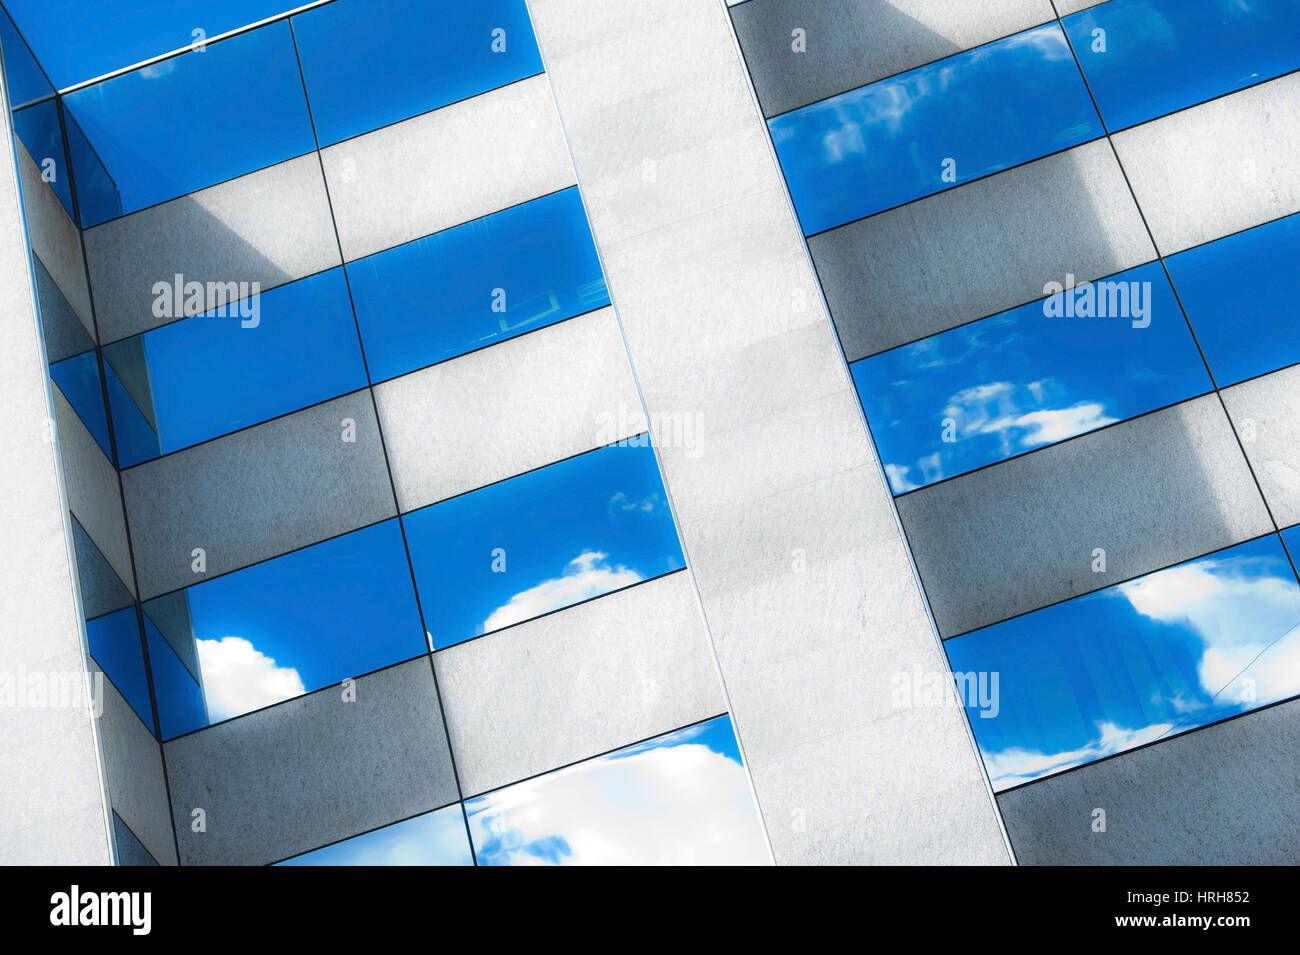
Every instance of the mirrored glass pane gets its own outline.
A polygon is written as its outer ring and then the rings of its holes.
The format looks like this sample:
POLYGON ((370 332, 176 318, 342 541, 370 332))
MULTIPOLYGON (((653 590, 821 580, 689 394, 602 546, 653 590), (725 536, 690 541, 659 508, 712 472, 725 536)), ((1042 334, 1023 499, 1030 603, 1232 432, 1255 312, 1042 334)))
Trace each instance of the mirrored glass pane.
POLYGON ((1002 790, 1300 694, 1300 588, 1277 536, 1270 535, 947 641, 949 661, 962 689, 972 726, 995 789, 1002 790))
POLYGON ((1111 0, 1064 19, 1065 26, 1102 115, 1112 132, 1280 75, 1300 67, 1300 5, 1293 0, 1111 0))
POLYGON ((94 351, 88 351, 50 365, 51 378, 95 439, 106 456, 112 461, 112 454, 107 417, 104 409, 103 388, 98 357, 94 351))
POLYGON ((57 100, 50 98, 25 107, 13 113, 14 131, 40 171, 42 180, 54 192, 70 218, 75 219, 70 182, 59 120, 60 109, 57 100))
POLYGON ((378 382, 608 304, 609 296, 576 186, 348 264, 347 269, 371 375, 378 382))
POLYGON ((176 660, 154 669, 164 739, 185 731, 197 716, 187 679, 199 683, 209 721, 217 722, 427 653, 398 522, 391 520, 199 584, 144 604, 145 613, 176 660))
POLYGON ((729 718, 723 716, 466 801, 474 850, 480 865, 766 865, 771 861, 729 718))
POLYGON ((87 638, 91 656, 145 724, 154 732, 148 680, 146 674, 138 620, 135 607, 131 606, 115 612, 86 621, 87 638))
POLYGON ((1060 27, 1053 22, 778 116, 769 121, 772 136, 804 233, 809 235, 1102 136, 1103 129, 1060 27))
POLYGON ((322 147, 542 72, 542 66, 524 0, 387 0, 382 16, 376 16, 373 4, 362 0, 341 0, 295 16, 292 20, 313 115, 322 147))
MULTIPOLYGON (((112 216, 109 208, 81 188, 83 172, 88 182, 96 180, 100 164, 117 187, 123 212, 131 212, 224 181, 311 151, 315 145, 287 20, 195 50, 74 92, 64 98, 65 106, 84 134, 84 142, 71 141, 83 227, 90 227, 112 216), (222 135, 222 117, 238 117, 238 131, 222 135)), ((213 218, 213 229, 223 227, 213 218)))
MULTIPOLYGON (((115 380, 110 397, 122 468, 365 387, 366 375, 341 267, 267 291, 251 294, 232 283, 220 293, 233 303, 104 347, 104 356, 115 380)), ((185 301, 173 302, 175 283, 160 283, 168 312, 185 301)))
POLYGON ((855 362, 851 371, 894 493, 901 493, 1207 392, 1213 387, 1161 265, 1152 263, 1095 283, 1073 284, 1048 298, 855 362))
POLYGON ((1300 322, 1296 317, 1300 296, 1300 213, 1204 245, 1167 258, 1168 268, 1217 383, 1222 387, 1300 362, 1300 322))
POLYGON ((460 804, 456 804, 372 831, 277 863, 282 866, 463 866, 474 865, 460 804))
POLYGON ((442 648, 684 567, 684 561, 651 447, 611 447, 594 451, 404 515, 410 551, 428 628, 435 648, 442 648))
POLYGON ((30 102, 53 95, 55 89, 9 14, 8 8, 17 6, 12 1, 0 8, 0 51, 3 55, 4 74, 11 110, 18 110, 30 102))

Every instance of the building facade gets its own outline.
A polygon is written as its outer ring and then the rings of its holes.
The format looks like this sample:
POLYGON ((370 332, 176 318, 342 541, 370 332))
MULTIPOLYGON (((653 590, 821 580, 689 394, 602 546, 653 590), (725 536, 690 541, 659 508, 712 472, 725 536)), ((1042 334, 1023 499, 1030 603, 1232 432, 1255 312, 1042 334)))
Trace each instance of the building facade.
POLYGON ((2 861, 95 864, 1060 864, 1295 862, 1300 845, 1300 580, 1300 321, 1300 4, 1290 0, 741 1, 403 0, 384 7, 338 0, 155 25, 82 53, 50 9, 11 0, 0 22, 12 162, 1 163, 0 282, 7 303, 0 394, 16 437, 1 480, 13 510, 3 597, 0 823, 2 861))

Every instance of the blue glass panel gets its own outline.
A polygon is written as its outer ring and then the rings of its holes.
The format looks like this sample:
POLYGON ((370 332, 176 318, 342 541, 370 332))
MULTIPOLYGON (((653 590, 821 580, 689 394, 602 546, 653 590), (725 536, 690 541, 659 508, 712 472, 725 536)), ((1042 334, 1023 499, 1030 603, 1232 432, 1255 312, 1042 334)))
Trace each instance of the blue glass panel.
POLYGON ((371 375, 378 382, 610 303, 578 190, 574 187, 391 249, 346 265, 371 375))
MULTIPOLYGON (((208 715, 214 723, 427 653, 398 522, 393 519, 194 586, 185 591, 208 715)), ((161 683, 157 695, 162 700, 185 694, 161 683)), ((174 724, 182 725, 185 717, 175 713, 174 724)), ((156 612, 150 601, 144 611, 151 616, 156 612)))
POLYGON ((13 115, 15 132, 40 170, 43 179, 55 193, 70 218, 75 219, 68 166, 63 147, 62 132, 59 122, 59 103, 51 98, 16 111, 13 115))
POLYGON ((126 385, 109 390, 123 468, 366 386, 366 377, 342 268, 337 268, 242 300, 238 315, 233 308, 187 318, 103 348, 106 361, 126 385), (152 433, 151 416, 157 433, 152 449, 139 423, 152 433), (140 441, 124 442, 124 430, 141 437, 140 441))
POLYGON ((1096 283, 1086 283, 1045 299, 855 362, 850 368, 894 493, 900 493, 1201 394, 1213 387, 1161 265, 1153 262, 1096 283), (1077 314, 1089 294, 1093 299, 1090 318, 1077 314))
POLYGON ((282 866, 463 866, 474 865, 460 805, 451 805, 438 810, 381 828, 277 863, 282 866))
POLYGON ((162 739, 169 739, 207 726, 209 721, 200 684, 182 662, 148 615, 146 604, 145 629, 162 739))
POLYGON ((340 0, 292 18, 315 124, 322 146, 416 115, 543 71, 524 0, 387 0, 381 16, 367 0, 340 0))
POLYGON ((1064 23, 1102 115, 1112 132, 1300 68, 1300 5, 1293 0, 1114 0, 1065 18, 1064 23))
POLYGON ((98 358, 92 350, 56 363, 50 366, 51 377, 111 462, 112 456, 107 419, 104 407, 102 382, 98 358))
POLYGON ((54 94, 54 89, 39 63, 27 45, 4 7, 0 7, 0 50, 3 54, 5 80, 11 109, 17 109, 34 100, 54 94))
POLYGON ((82 222, 100 222, 119 216, 123 212, 121 194, 95 148, 90 144, 80 126, 65 105, 61 104, 70 154, 78 158, 75 169, 77 201, 80 205, 79 214, 82 222))
POLYGON ((150 700, 149 687, 135 606, 130 607, 87 621, 86 626, 90 654, 151 732, 155 731, 150 700))
POLYGON ((651 448, 612 446, 570 459, 405 515, 411 559, 434 646, 438 649, 680 568, 685 564, 651 448))
POLYGON ((117 445, 120 469, 140 462, 157 457, 160 453, 158 437, 154 425, 128 392, 111 364, 106 360, 104 366, 110 405, 113 416, 112 426, 117 445))
POLYGON ((102 163, 116 185, 124 212, 134 211, 311 151, 315 145, 287 20, 129 73, 71 93, 64 100, 68 112, 78 123, 97 156, 87 151, 85 142, 71 141, 83 227, 90 227, 110 216, 96 196, 83 193, 80 184, 84 168, 88 181, 97 176, 94 167, 102 163), (230 117, 237 118, 237 128, 222 125, 230 117))
POLYGON ((1223 387, 1300 361, 1300 324, 1296 312, 1300 289, 1300 213, 1171 256, 1165 261, 1217 383, 1223 387))
POLYGON ((1059 25, 1050 23, 770 119, 768 125, 806 236, 900 204, 1100 137, 1104 131, 1059 25))
POLYGON ((995 789, 1001 790, 1300 694, 1300 589, 1276 535, 1271 535, 947 641, 946 646, 953 672, 962 675, 971 723, 995 789))
POLYGON ((476 855, 480 865, 555 865, 668 864, 765 865, 770 859, 728 716, 723 716, 511 786, 465 802, 476 855))

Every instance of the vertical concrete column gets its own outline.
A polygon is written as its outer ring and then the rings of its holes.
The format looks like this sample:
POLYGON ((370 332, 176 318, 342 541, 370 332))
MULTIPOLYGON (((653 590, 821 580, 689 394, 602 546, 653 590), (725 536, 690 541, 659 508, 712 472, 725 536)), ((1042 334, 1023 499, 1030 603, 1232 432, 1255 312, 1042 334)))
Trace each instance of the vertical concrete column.
POLYGON ((4 508, 3 536, 0 540, 0 862, 7 864, 108 864, 111 860, 109 829, 91 695, 68 544, 67 513, 58 470, 50 408, 49 382, 36 318, 29 253, 23 223, 7 91, 0 80, 0 268, 0 404, 5 422, 4 465, 0 469, 0 499, 4 508))
POLYGON ((529 5, 612 293, 647 411, 776 859, 781 863, 1007 863, 1009 855, 997 812, 960 710, 847 374, 720 0, 659 0, 653 3, 612 3, 607 0, 530 0, 529 5))

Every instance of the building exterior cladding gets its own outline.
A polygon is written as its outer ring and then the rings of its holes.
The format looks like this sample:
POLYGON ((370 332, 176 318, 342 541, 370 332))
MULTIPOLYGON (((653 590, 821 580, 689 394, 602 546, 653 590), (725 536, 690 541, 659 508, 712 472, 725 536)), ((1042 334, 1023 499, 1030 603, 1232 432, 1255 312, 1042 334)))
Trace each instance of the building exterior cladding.
POLYGON ((1292 558, 1300 544, 1300 269, 1300 2, 855 0, 399 1, 381 16, 359 0, 332 0, 91 83, 48 77, 16 4, 0 21, 13 158, 0 180, 1 395, 14 430, 0 489, 13 506, 0 601, 8 698, 0 709, 0 855, 3 861, 140 864, 648 862, 1061 864, 1295 862, 1300 821, 1300 586, 1292 558), (219 149, 167 116, 232 116, 219 149))

